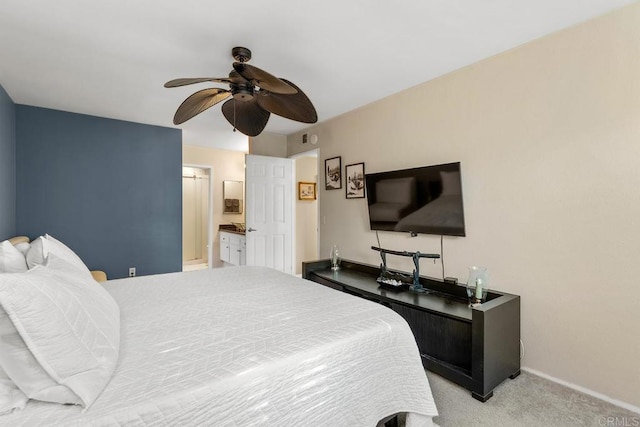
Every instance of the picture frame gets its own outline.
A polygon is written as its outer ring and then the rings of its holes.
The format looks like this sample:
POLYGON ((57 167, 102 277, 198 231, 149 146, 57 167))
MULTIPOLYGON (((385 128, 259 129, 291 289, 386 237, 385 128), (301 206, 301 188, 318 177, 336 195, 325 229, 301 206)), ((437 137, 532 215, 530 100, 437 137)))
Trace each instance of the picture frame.
POLYGON ((365 175, 364 162, 351 164, 345 167, 345 194, 347 199, 352 199, 365 198, 365 175))
POLYGON ((316 191, 316 182, 298 182, 298 200, 316 200, 317 196, 316 191))
POLYGON ((325 190, 334 190, 342 188, 341 163, 341 156, 330 158, 325 160, 325 190))

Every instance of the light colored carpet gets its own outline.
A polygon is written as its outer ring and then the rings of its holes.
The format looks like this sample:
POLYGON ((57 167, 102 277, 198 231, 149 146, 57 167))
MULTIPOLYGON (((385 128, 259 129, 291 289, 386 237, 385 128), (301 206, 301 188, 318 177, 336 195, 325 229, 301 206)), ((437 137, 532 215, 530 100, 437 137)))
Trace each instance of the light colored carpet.
POLYGON ((568 426, 621 427, 640 427, 640 415, 568 388, 532 374, 523 371, 521 375, 513 380, 507 380, 494 390, 494 396, 484 403, 473 399, 469 391, 431 372, 427 372, 436 404, 440 415, 433 420, 441 427, 487 426, 494 427, 527 427, 531 426, 560 427, 568 426))

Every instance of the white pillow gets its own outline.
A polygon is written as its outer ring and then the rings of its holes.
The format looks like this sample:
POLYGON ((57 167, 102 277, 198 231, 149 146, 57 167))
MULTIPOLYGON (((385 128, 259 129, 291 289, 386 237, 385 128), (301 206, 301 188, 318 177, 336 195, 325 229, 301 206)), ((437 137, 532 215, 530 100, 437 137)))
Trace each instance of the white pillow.
MULTIPOLYGON (((120 318, 117 304, 105 289, 74 266, 50 252, 44 265, 37 266, 23 274, 0 275, 0 304, 31 354, 51 381, 65 388, 48 389, 45 398, 50 401, 71 400, 65 390, 70 390, 78 397, 81 404, 88 408, 100 394, 110 379, 117 362, 120 340, 120 318)), ((9 365, 2 361, 2 365, 19 388, 24 391, 30 384, 24 384, 9 369, 9 365)), ((11 360, 25 370, 31 369, 26 358, 20 362, 17 357, 11 360)), ((44 384, 48 378, 38 378, 44 384)), ((7 318, 2 322, 7 329, 7 318)), ((0 349, 4 358, 5 349, 0 349)))
POLYGON ((16 249, 17 249, 26 257, 28 250, 29 252, 30 247, 30 243, 26 242, 21 242, 19 243, 14 245, 16 249))
POLYGON ((28 399, 26 395, 4 374, 0 371, 0 415, 9 413, 17 409, 19 410, 23 409, 28 399))
POLYGON ((20 389, 28 398, 50 402, 80 404, 80 399, 69 388, 54 381, 40 365, 31 352, 18 332, 4 309, 0 308, 0 364, 14 383, 19 385, 20 389))
POLYGON ((89 278, 94 279, 90 271, 78 255, 66 245, 48 234, 45 234, 45 239, 43 243, 43 249, 45 256, 52 253, 73 265, 86 274, 89 278))
POLYGON ((28 399, 11 380, 0 364, 0 415, 2 415, 11 412, 15 409, 22 409, 28 399))
POLYGON ((40 265, 44 263, 46 256, 43 245, 44 238, 45 237, 41 236, 31 242, 29 250, 26 255, 26 261, 29 269, 33 268, 37 265, 40 265))
POLYGON ((27 264, 24 255, 11 243, 7 240, 0 242, 0 273, 19 273, 27 271, 27 264))
POLYGON ((31 243, 31 247, 26 257, 27 263, 29 268, 33 268, 37 265, 43 264, 49 253, 52 253, 73 265, 85 273, 88 277, 93 278, 89 270, 77 254, 67 246, 53 237, 45 233, 45 236, 41 236, 31 243))

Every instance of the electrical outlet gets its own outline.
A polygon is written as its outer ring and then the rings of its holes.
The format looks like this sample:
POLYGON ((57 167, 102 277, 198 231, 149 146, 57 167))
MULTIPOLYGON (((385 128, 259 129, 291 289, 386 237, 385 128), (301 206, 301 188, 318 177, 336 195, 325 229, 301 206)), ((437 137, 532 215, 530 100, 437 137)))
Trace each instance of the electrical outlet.
POLYGON ((129 270, 129 277, 135 277, 136 275, 136 268, 134 267, 130 267, 129 270))

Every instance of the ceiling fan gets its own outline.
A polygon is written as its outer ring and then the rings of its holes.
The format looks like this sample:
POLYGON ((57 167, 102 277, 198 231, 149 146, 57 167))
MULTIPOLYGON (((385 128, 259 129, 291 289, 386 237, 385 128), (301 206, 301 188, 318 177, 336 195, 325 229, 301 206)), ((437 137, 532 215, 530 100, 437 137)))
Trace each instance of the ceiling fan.
POLYGON ((180 78, 169 81, 163 86, 170 88, 205 82, 227 83, 231 89, 211 88, 201 90, 188 97, 179 107, 174 116, 173 123, 177 125, 183 123, 211 107, 227 99, 222 106, 222 113, 232 126, 247 136, 257 136, 264 130, 271 113, 293 120, 305 123, 317 123, 317 113, 312 103, 302 90, 290 81, 276 77, 257 67, 247 64, 251 57, 251 51, 243 47, 234 47, 231 52, 234 59, 233 69, 227 78, 180 78))

